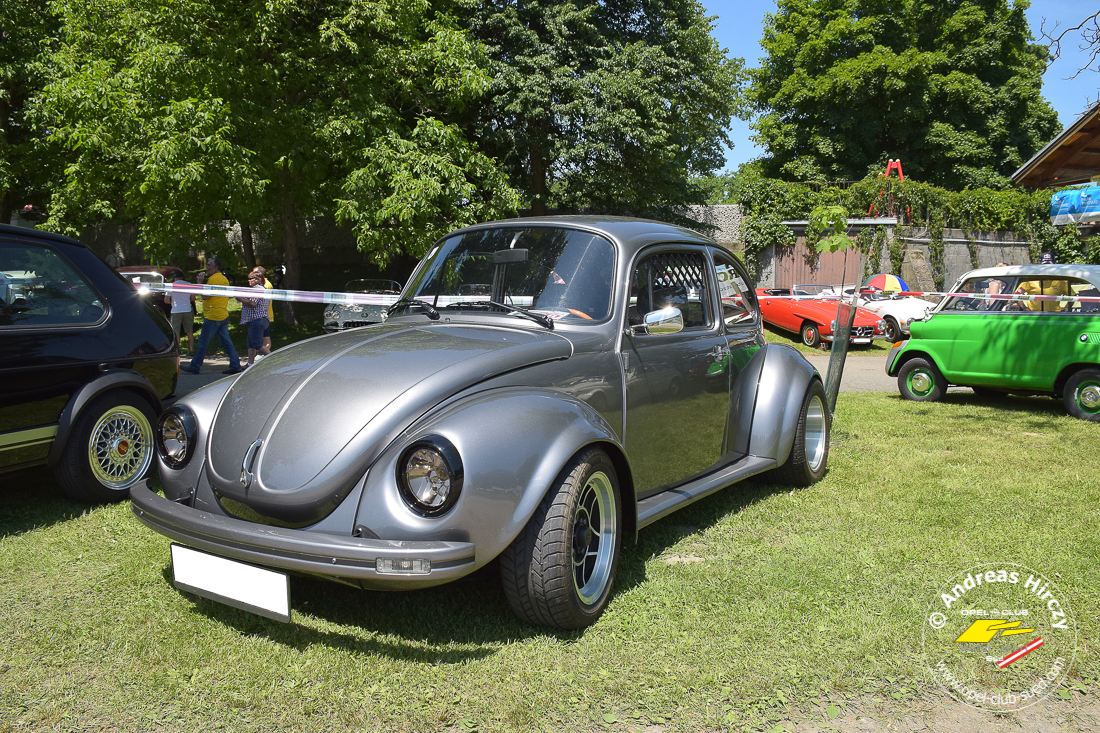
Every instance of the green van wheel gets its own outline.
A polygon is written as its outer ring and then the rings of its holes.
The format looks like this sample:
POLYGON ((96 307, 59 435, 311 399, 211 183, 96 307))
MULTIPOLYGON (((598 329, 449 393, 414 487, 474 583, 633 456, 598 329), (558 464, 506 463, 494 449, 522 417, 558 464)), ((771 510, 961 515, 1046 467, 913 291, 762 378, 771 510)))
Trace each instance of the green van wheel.
POLYGON ((898 375, 899 390, 904 398, 916 401, 936 401, 942 398, 946 391, 947 382, 935 364, 924 358, 913 358, 905 363, 901 368, 898 375))
POLYGON ((1100 423, 1100 370, 1094 369, 1081 369, 1072 375, 1066 384, 1063 396, 1064 402, 1068 412, 1077 418, 1100 423))

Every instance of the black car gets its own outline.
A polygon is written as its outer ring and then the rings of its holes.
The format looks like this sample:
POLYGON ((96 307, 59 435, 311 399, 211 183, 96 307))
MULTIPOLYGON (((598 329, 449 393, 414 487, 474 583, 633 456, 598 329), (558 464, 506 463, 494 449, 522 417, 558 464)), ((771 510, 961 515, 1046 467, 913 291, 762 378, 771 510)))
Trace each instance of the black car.
POLYGON ((68 238, 0 224, 0 474, 41 464, 50 467, 62 488, 72 499, 88 502, 118 501, 128 496, 129 489, 147 474, 154 457, 153 428, 163 400, 173 394, 178 376, 178 351, 170 326, 161 313, 143 301, 131 285, 83 245, 68 238))

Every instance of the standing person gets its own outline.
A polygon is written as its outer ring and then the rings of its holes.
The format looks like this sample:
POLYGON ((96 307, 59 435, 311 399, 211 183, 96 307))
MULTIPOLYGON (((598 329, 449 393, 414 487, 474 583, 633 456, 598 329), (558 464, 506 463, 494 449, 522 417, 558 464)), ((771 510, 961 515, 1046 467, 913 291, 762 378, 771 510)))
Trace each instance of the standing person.
MULTIPOLYGON (((264 345, 263 334, 270 324, 268 317, 268 305, 263 298, 250 298, 236 297, 242 304, 240 324, 247 327, 248 366, 252 365, 259 354, 261 358, 271 352, 264 345)), ((249 287, 255 289, 264 290, 263 276, 254 270, 248 275, 249 287)))
MULTIPOLYGON (((188 338, 189 346, 188 353, 194 354, 195 344, 193 330, 194 321, 193 316, 193 306, 195 302, 195 295, 179 292, 174 290, 164 296, 164 303, 171 306, 170 321, 175 337, 179 342, 181 332, 180 327, 182 326, 188 338)), ((170 275, 166 281, 171 283, 191 284, 180 277, 170 275)))
MULTIPOLYGON (((229 336, 228 323, 228 296, 203 295, 204 311, 204 318, 196 350, 189 365, 180 367, 181 371, 199 375, 208 345, 216 335, 230 359, 230 368, 223 371, 224 375, 242 372, 239 357, 229 336)), ((210 285, 228 286, 228 281, 222 273, 220 264, 216 258, 210 257, 206 264, 206 276, 210 285)), ((200 273, 198 280, 201 285, 204 281, 204 275, 200 273)))
MULTIPOLYGON (((271 350, 271 327, 274 321, 273 300, 267 300, 268 316, 268 324, 263 336, 263 348, 267 349, 268 354, 271 350)), ((265 289, 268 290, 274 289, 272 283, 266 279, 266 269, 261 266, 254 267, 253 273, 257 273, 262 281, 265 289)))

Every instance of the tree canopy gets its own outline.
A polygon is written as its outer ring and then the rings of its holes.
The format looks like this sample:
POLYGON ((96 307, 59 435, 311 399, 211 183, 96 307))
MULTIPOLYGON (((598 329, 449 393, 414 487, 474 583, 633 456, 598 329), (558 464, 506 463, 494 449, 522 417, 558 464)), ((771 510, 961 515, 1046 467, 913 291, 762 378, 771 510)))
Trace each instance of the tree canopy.
POLYGON ((1024 13, 1026 0, 885 0, 778 0, 777 13, 766 16, 762 45, 767 55, 753 72, 749 95, 759 114, 752 127, 766 152, 761 161, 764 173, 788 180, 860 180, 871 170, 883 170, 888 159, 902 159, 906 175, 957 190, 967 186, 1006 186, 1008 176, 1060 131, 1056 114, 1040 93, 1047 48, 1033 41, 1024 13))
POLYGON ((488 96, 474 111, 471 122, 482 147, 501 162, 513 183, 523 192, 523 205, 539 215, 553 208, 647 215, 669 214, 674 207, 703 201, 706 193, 691 180, 724 165, 723 145, 728 143, 726 131, 739 102, 742 61, 726 57, 711 35, 712 23, 697 0, 576 0, 572 2, 537 3, 514 0, 488 0, 468 9, 465 22, 490 53, 492 82, 488 96))
POLYGON ((59 24, 58 19, 49 11, 48 0, 4 0, 0 5, 0 223, 6 223, 15 206, 30 205, 45 206, 52 177, 60 172, 56 151, 51 151, 41 131, 26 118, 27 106, 32 97, 40 91, 44 82, 39 56, 48 50, 59 24))
POLYGON ((180 0, 166 5, 139 0, 104 0, 91 5, 77 0, 57 0, 64 23, 62 42, 51 56, 51 77, 36 107, 41 122, 72 154, 63 186, 54 192, 50 214, 71 231, 97 218, 130 217, 139 220, 147 251, 163 253, 199 237, 207 223, 227 218, 248 222, 274 220, 286 250, 287 288, 299 285, 295 217, 330 213, 355 228, 361 248, 373 251, 381 262, 400 251, 420 256, 435 238, 452 227, 499 215, 517 205, 515 194, 494 162, 476 149, 455 122, 465 106, 487 90, 489 81, 479 47, 457 26, 447 3, 422 0, 180 0))

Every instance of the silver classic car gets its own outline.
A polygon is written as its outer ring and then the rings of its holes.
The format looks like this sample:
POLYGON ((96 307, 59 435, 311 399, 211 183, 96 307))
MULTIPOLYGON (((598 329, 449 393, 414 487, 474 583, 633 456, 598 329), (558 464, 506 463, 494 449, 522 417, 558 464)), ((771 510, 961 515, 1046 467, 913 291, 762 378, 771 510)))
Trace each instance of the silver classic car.
POLYGON ((651 221, 592 217, 515 219, 461 229, 436 242, 416 269, 385 323, 312 339, 278 350, 242 374, 191 393, 165 412, 156 434, 163 496, 143 486, 131 490, 133 512, 143 523, 172 539, 173 582, 184 590, 280 620, 290 620, 288 572, 321 576, 372 589, 414 589, 462 578, 498 558, 505 595, 517 615, 531 624, 568 629, 584 627, 599 618, 610 597, 622 541, 655 521, 726 486, 769 471, 774 482, 806 486, 824 476, 829 448, 830 417, 820 376, 792 347, 765 344, 759 310, 748 275, 735 257, 699 233, 651 221))
MULTIPOLYGON (((326 307, 323 313, 323 327, 326 332, 334 332, 384 322, 388 316, 386 306, 371 304, 341 304, 335 303, 326 307)), ((374 279, 359 279, 348 282, 344 289, 344 293, 398 295, 402 286, 395 281, 374 279)))

